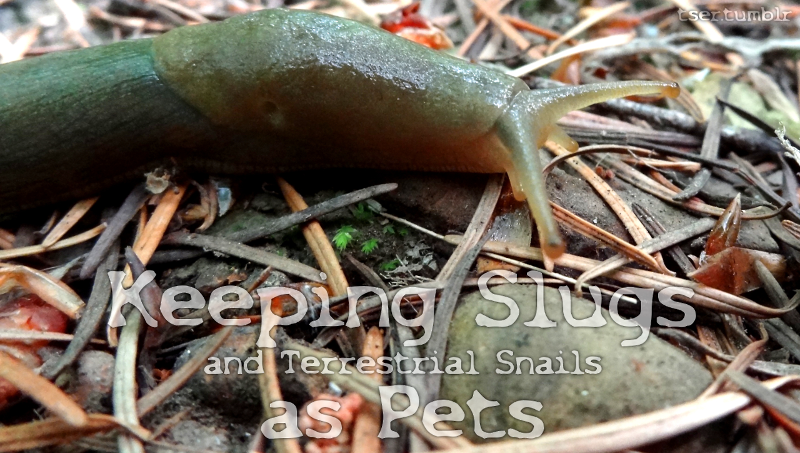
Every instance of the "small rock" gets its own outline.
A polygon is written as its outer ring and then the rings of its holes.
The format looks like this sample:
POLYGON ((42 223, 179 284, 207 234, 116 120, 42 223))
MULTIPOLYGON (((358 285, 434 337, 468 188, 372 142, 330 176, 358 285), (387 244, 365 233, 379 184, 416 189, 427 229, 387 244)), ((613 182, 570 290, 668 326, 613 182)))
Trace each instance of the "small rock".
POLYGON ((203 293, 209 294, 215 289, 223 285, 239 283, 247 278, 247 273, 241 267, 223 260, 206 257, 201 257, 191 264, 176 268, 169 273, 165 274, 161 282, 162 287, 171 287, 186 284, 198 289, 203 293))
MULTIPOLYGON (((533 319, 537 302, 537 287, 533 285, 503 285, 490 289, 493 293, 510 297, 520 308, 520 316, 512 326, 492 328, 476 326, 475 317, 480 313, 497 320, 505 319, 510 312, 505 305, 486 300, 478 292, 463 296, 450 327, 448 356, 459 356, 465 365, 469 363, 468 350, 474 351, 477 375, 443 375, 441 398, 455 401, 465 409, 466 419, 462 422, 452 422, 474 440, 482 441, 472 430, 474 423, 466 403, 477 389, 488 400, 498 401, 501 405, 484 410, 481 417, 483 431, 490 432, 512 428, 528 433, 532 426, 508 415, 508 406, 519 400, 534 400, 544 405, 539 412, 528 412, 543 420, 545 433, 585 426, 669 407, 693 399, 712 382, 711 374, 702 366, 679 350, 651 334, 641 346, 621 347, 621 341, 638 337, 641 332, 640 327, 621 327, 613 321, 607 311, 602 312, 608 324, 598 328, 574 328, 565 321, 559 290, 544 287, 544 307, 549 319, 558 324, 553 328, 528 327, 522 324, 533 319), (497 374, 496 369, 507 370, 509 366, 498 361, 497 354, 503 350, 509 350, 501 358, 512 362, 521 357, 531 357, 537 367, 549 357, 553 371, 559 371, 557 357, 563 358, 565 374, 529 374, 529 362, 521 362, 521 374, 497 374), (601 358, 596 361, 602 369, 598 374, 568 374, 576 370, 574 350, 580 355, 579 365, 582 371, 597 371, 585 362, 589 356, 601 358)), ((575 319, 589 318, 596 306, 592 302, 572 297, 572 312, 575 319)))
MULTIPOLYGON (((262 409, 259 390, 258 378, 257 374, 238 373, 237 365, 234 361, 228 368, 230 374, 206 374, 204 370, 206 365, 197 372, 178 393, 184 394, 189 393, 198 403, 218 410, 241 419, 248 419, 258 415, 262 409)), ((243 362, 249 357, 256 356, 256 341, 260 330, 258 326, 237 327, 212 357, 219 358, 222 362, 224 371, 224 362, 226 357, 235 357, 243 362)), ((198 343, 187 348, 177 360, 174 367, 176 371, 194 356, 195 351, 202 349, 207 339, 203 339, 198 343)), ((256 369, 251 360, 251 369, 256 369)))
POLYGON ((486 184, 486 175, 466 174, 440 174, 403 172, 398 174, 390 180, 399 184, 398 189, 381 197, 381 202, 394 214, 417 222, 438 232, 463 232, 467 227, 480 200, 486 184))
MULTIPOLYGON (((573 175, 556 167, 549 175, 547 181, 547 187, 549 196, 552 201, 582 218, 590 221, 597 226, 625 240, 631 240, 629 235, 617 216, 609 209, 607 205, 584 179, 573 175)), ((608 259, 613 253, 585 236, 570 229, 563 227, 560 229, 567 245, 567 253, 583 256, 595 259, 608 259)))
MULTIPOLYGON (((547 187, 551 200, 582 218, 591 221, 599 227, 631 243, 631 237, 619 219, 586 181, 568 172, 557 168, 552 171, 548 178, 547 187)), ((618 177, 608 183, 629 206, 635 203, 647 209, 667 231, 673 231, 694 223, 700 215, 695 215, 686 210, 675 207, 623 181, 618 177)), ((774 253, 779 251, 779 247, 762 221, 744 221, 742 225, 736 246, 774 253)), ((568 253, 596 259, 606 259, 614 253, 597 245, 597 243, 574 231, 562 227, 561 231, 568 246, 568 253)), ((721 196, 733 196, 736 192, 727 184, 712 178, 706 188, 721 196)))
POLYGON ((110 413, 111 409, 111 395, 113 383, 115 359, 113 355, 103 351, 87 350, 80 354, 77 361, 76 384, 72 387, 76 389, 70 394, 87 412, 110 413))
MULTIPOLYGON (((242 421, 260 418, 263 410, 258 379, 258 374, 239 373, 237 361, 230 361, 227 374, 205 374, 205 369, 209 362, 199 370, 178 393, 181 397, 189 397, 201 405, 212 408, 218 412, 232 416, 236 420, 242 421)), ((288 367, 288 361, 280 358, 280 350, 276 350, 277 356, 277 372, 280 377, 281 389, 284 399, 300 406, 328 386, 320 375, 306 375, 302 373, 286 374, 288 367)), ((248 361, 247 370, 257 371, 259 352, 256 344, 260 331, 260 325, 250 325, 236 328, 213 356, 220 359, 224 373, 225 369, 225 358, 237 358, 243 363, 252 357, 257 359, 248 361)), ((174 369, 178 370, 208 341, 204 339, 184 351, 175 363, 174 369)))
POLYGON ((191 420, 182 420, 169 430, 169 439, 174 443, 186 447, 198 449, 223 452, 232 450, 229 436, 229 432, 225 429, 206 425, 190 419, 191 420))
MULTIPOLYGON (((215 236, 226 237, 243 230, 252 230, 272 220, 272 216, 264 214, 256 209, 234 209, 226 215, 218 219, 208 230, 206 234, 215 236)), ((242 207, 237 205, 238 208, 242 207)))

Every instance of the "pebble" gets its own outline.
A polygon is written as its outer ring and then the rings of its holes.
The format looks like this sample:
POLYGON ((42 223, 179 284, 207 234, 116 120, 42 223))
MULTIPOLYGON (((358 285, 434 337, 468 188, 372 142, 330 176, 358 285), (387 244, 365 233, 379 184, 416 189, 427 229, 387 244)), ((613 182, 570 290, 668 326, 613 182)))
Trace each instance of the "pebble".
MULTIPOLYGON (((466 419, 452 424, 464 430, 472 440, 482 441, 473 431, 474 421, 465 403, 477 391, 487 399, 500 402, 499 406, 483 410, 480 421, 485 432, 513 429, 523 432, 531 432, 531 425, 509 416, 508 406, 518 400, 533 400, 542 403, 542 410, 530 413, 543 420, 545 433, 589 425, 652 411, 689 401, 699 395, 712 382, 712 376, 702 365, 671 345, 652 335, 640 346, 622 347, 620 342, 638 337, 642 331, 640 327, 622 327, 614 322, 607 311, 603 310, 607 325, 597 328, 576 328, 567 323, 562 312, 561 294, 555 288, 543 288, 545 313, 557 326, 552 328, 529 327, 523 324, 534 318, 537 301, 537 287, 533 285, 508 285, 490 288, 493 293, 510 297, 520 308, 520 317, 510 327, 477 327, 475 318, 480 313, 495 319, 505 319, 510 311, 505 305, 485 299, 477 292, 463 296, 450 327, 448 357, 459 356, 464 363, 469 363, 468 350, 474 352, 477 375, 443 375, 441 398, 455 401, 465 409, 466 419), (496 370, 506 371, 511 367, 498 361, 497 353, 504 350, 502 358, 513 363, 519 357, 531 357, 538 368, 548 356, 554 371, 559 370, 557 358, 563 358, 565 374, 529 374, 529 363, 523 358, 520 375, 517 365, 513 374, 498 374, 496 370), (588 364, 588 357, 600 357, 592 360, 602 369, 596 375, 597 367, 588 364), (572 374, 576 369, 576 353, 579 357, 578 364, 583 374, 572 374)), ((589 318, 596 306, 589 301, 572 297, 572 312, 575 319, 589 318)))

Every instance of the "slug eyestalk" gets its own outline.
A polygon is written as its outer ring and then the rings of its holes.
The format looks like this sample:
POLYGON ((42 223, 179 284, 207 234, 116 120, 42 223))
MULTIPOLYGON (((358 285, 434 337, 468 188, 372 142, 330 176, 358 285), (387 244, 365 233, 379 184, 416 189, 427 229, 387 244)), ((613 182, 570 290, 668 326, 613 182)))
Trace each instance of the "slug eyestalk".
POLYGON ((499 119, 497 125, 498 134, 510 154, 506 169, 516 198, 521 201, 526 199, 536 222, 543 251, 549 258, 557 258, 565 251, 565 245, 551 212, 542 172, 542 166, 538 151, 548 139, 571 151, 577 150, 578 146, 555 122, 571 111, 616 98, 634 95, 661 95, 675 98, 679 93, 679 87, 674 83, 634 81, 630 82, 615 82, 520 92, 499 119))

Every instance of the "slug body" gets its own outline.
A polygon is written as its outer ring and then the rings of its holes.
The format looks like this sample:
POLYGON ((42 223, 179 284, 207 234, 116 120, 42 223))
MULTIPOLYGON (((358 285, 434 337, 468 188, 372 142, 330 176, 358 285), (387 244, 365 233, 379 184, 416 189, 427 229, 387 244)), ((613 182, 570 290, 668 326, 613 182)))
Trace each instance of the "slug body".
POLYGON ((549 138, 572 148, 574 144, 554 123, 566 112, 615 97, 637 94, 678 94, 674 85, 650 82, 631 82, 531 91, 520 79, 451 57, 363 24, 318 13, 275 9, 232 18, 223 22, 176 29, 157 38, 60 53, 0 66, 0 212, 19 210, 59 198, 84 196, 172 158, 182 165, 226 173, 277 172, 318 167, 355 167, 407 170, 508 173, 516 196, 529 201, 546 252, 556 257, 564 248, 548 206, 537 149, 549 138))

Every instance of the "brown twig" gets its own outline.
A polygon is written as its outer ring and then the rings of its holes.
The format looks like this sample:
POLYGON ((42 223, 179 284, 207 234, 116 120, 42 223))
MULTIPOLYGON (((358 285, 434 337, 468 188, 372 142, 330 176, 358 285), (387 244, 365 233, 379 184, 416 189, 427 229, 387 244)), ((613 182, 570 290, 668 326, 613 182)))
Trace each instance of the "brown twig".
POLYGON ((266 266, 271 266, 278 270, 301 277, 305 280, 317 282, 323 282, 320 277, 320 271, 304 264, 262 249, 253 247, 219 237, 181 232, 172 233, 164 238, 163 244, 186 245, 211 250, 251 261, 266 266))
MULTIPOLYGON (((643 242, 639 247, 642 253, 653 253, 664 249, 711 230, 715 223, 713 219, 705 218, 707 219, 701 219, 680 229, 669 232, 652 239, 643 242)), ((594 268, 583 272, 576 281, 578 286, 578 292, 583 283, 599 276, 620 268, 631 260, 625 256, 619 255, 603 262, 594 268)))
MULTIPOLYGON (((487 17, 483 17, 469 35, 462 43, 457 53, 460 56, 465 56, 479 36, 480 36, 489 24, 491 22, 487 17)), ((501 0, 494 3, 491 7, 497 14, 512 0, 501 0)))
POLYGON ((764 350, 768 340, 763 339, 751 343, 746 347, 731 361, 723 372, 717 378, 697 399, 702 399, 708 397, 720 391, 725 381, 725 373, 728 371, 745 371, 752 365, 755 360, 764 350))
MULTIPOLYGON (((709 159, 716 159, 718 155, 721 129, 723 125, 725 109, 725 105, 719 102, 716 102, 708 121, 700 154, 700 156, 709 159)), ((673 200, 681 202, 686 201, 699 193, 710 178, 711 172, 708 168, 704 168, 694 175, 690 181, 681 192, 673 196, 673 200)), ((719 98, 723 100, 727 100, 732 84, 732 79, 727 79, 720 85, 719 98)))
POLYGON ((62 419, 56 417, 0 428, 0 452, 18 452, 24 450, 62 444, 120 427, 124 428, 142 438, 147 436, 148 432, 142 428, 128 427, 119 420, 112 416, 103 414, 88 414, 86 423, 80 427, 73 426, 62 419))
MULTIPOLYGON (((134 252, 143 265, 147 264, 158 246, 161 242, 172 218, 177 211, 187 187, 186 183, 174 188, 170 188, 165 191, 153 213, 152 217, 144 223, 145 209, 140 210, 143 220, 140 224, 141 229, 132 248, 134 252)), ((117 329, 109 326, 106 331, 110 346, 117 346, 117 329)), ((131 286, 134 282, 130 266, 126 266, 123 285, 126 289, 131 286)), ((112 315, 120 311, 122 302, 122 292, 112 300, 112 315)))
POLYGON ((123 202, 119 209, 110 219, 106 228, 101 234, 97 241, 90 252, 81 270, 80 274, 81 278, 85 279, 90 277, 104 259, 111 248, 125 227, 141 208, 144 204, 148 195, 143 183, 135 187, 123 202))
MULTIPOLYGON (((347 281, 337 257, 327 236, 317 220, 312 220, 302 227, 303 234, 323 272, 327 275, 327 283, 333 295, 338 296, 347 294, 347 281)), ((307 209, 307 205, 300 194, 282 178, 278 177, 277 182, 291 210, 295 212, 307 209)))
MULTIPOLYGON (((722 418, 743 408, 751 402, 751 398, 740 392, 727 392, 701 400, 696 400, 657 411, 582 428, 572 429, 544 435, 534 440, 510 441, 499 442, 471 448, 452 450, 452 453, 500 453, 510 451, 522 453, 569 453, 579 451, 587 453, 597 453, 614 452, 643 446, 687 432, 722 418)), ((764 383, 768 388, 773 389, 796 383, 797 378, 793 376, 773 379, 764 383)))
MULTIPOLYGON (((371 378, 360 374, 355 368, 349 365, 343 366, 340 360, 330 362, 329 369, 334 373, 324 377, 350 391, 356 392, 372 403, 381 404, 379 393, 379 384, 371 378), (344 368, 346 373, 340 372, 344 368)), ((434 436, 425 428, 421 421, 423 409, 421 406, 414 415, 398 420, 413 430, 432 445, 440 449, 463 448, 471 446, 470 442, 463 437, 450 438, 434 436)), ((314 350, 294 341, 287 341, 286 346, 300 353, 299 360, 310 355, 319 359, 333 357, 332 355, 314 350)), ((404 407, 408 406, 408 398, 399 392, 392 401, 397 401, 404 407)))
MULTIPOLYGON (((434 328, 426 347, 429 355, 437 357, 441 364, 445 359, 447 340, 450 323, 461 289, 464 280, 470 267, 477 257, 484 243, 488 238, 486 234, 492 214, 502 191, 505 175, 493 175, 488 180, 481 199, 464 236, 464 241, 459 244, 438 275, 436 281, 444 286, 434 316, 434 328)), ((437 399, 441 382, 441 374, 429 373, 426 377, 427 385, 420 400, 426 404, 431 401, 437 399)))
POLYGON ((230 335, 232 331, 232 327, 225 327, 209 339, 201 349, 195 352, 192 358, 168 378, 137 401, 136 406, 137 412, 140 417, 144 416, 154 409, 188 381, 198 370, 208 363, 208 358, 216 352, 227 339, 230 335))
POLYGON ((54 414, 61 418, 73 427, 85 427, 89 422, 86 412, 72 399, 48 380, 33 371, 6 352, 0 351, 0 378, 5 379, 22 392, 35 400, 54 414))
MULTIPOLYGON (((279 416, 279 410, 272 405, 275 402, 283 401, 278 372, 275 354, 275 348, 261 348, 260 350, 263 354, 263 360, 264 372, 258 375, 258 379, 264 415, 267 420, 279 416)), ((278 453, 304 453, 296 438, 281 438, 272 440, 278 453)), ((277 330, 277 326, 273 326, 269 333, 271 337, 275 336, 277 330)), ((283 316, 284 314, 278 306, 275 311, 276 316, 283 316)))
MULTIPOLYGON (((351 450, 354 452, 371 452, 380 453, 382 450, 381 441, 378 436, 381 426, 381 407, 378 405, 367 403, 362 408, 355 421, 352 436, 351 450)), ((376 327, 372 327, 367 333, 362 352, 362 357, 369 357, 376 361, 383 355, 384 348, 383 341, 383 336, 380 330, 376 327)), ((377 383, 382 384, 382 375, 374 371, 377 367, 364 367, 365 371, 372 372, 370 375, 377 383)))
POLYGON ((107 225, 101 224, 89 230, 71 237, 56 242, 49 247, 41 245, 35 245, 24 247, 13 248, 5 250, 0 250, 0 260, 5 260, 27 256, 35 255, 40 253, 67 248, 87 241, 101 234, 107 225))
MULTIPOLYGON (((568 164, 581 174, 582 177, 594 188, 596 192, 609 206, 621 221, 626 228, 636 244, 640 244, 645 241, 652 238, 645 228, 624 200, 600 177, 577 157, 567 160, 568 164)), ((570 152, 559 145, 548 141, 545 147, 557 155, 568 155, 570 152)), ((661 271, 665 273, 672 273, 666 267, 659 253, 653 256, 658 263, 661 271)))
MULTIPOLYGON (((115 417, 127 424, 133 426, 140 426, 139 418, 136 407, 138 388, 136 381, 137 358, 139 338, 142 327, 142 314, 136 310, 132 310, 127 318, 127 322, 121 333, 115 359, 113 390, 112 394, 115 417)), ((119 451, 123 453, 144 453, 144 449, 140 440, 132 436, 124 434, 117 438, 119 451)))
POLYGON ((519 49, 523 50, 527 49, 527 53, 531 58, 538 59, 543 57, 541 53, 530 47, 530 42, 500 15, 495 9, 488 5, 482 0, 472 0, 475 5, 500 31, 517 45, 519 49))
POLYGON ((259 239, 311 220, 338 209, 396 190, 398 184, 388 183, 369 187, 329 199, 323 202, 271 221, 263 223, 252 229, 239 231, 232 234, 226 238, 235 241, 245 243, 259 239))
POLYGON ((655 271, 659 270, 658 264, 653 257, 645 253, 640 249, 628 243, 608 232, 588 222, 562 207, 552 202, 550 202, 555 217, 565 226, 585 236, 609 247, 618 253, 623 255, 630 260, 635 261, 655 271))
POLYGON ((163 196, 150 219, 145 225, 141 235, 133 246, 133 250, 145 266, 146 265, 160 243, 167 228, 180 203, 187 188, 187 184, 182 184, 174 190, 168 190, 164 192, 163 196))
POLYGON ((582 20, 565 33, 559 38, 554 41, 548 48, 545 55, 551 55, 561 45, 570 39, 589 29, 594 25, 616 14, 620 13, 631 5, 628 1, 615 3, 600 9, 585 19, 582 20))
MULTIPOLYGON (((666 230, 656 217, 645 208, 633 202, 632 209, 639 218, 650 233, 654 237, 664 234, 666 230)), ((697 269, 679 246, 675 245, 665 249, 680 268, 685 275, 697 269)))
MULTIPOLYGON (((790 307, 779 309, 765 307, 747 299, 737 296, 694 282, 670 276, 639 269, 625 268, 616 271, 607 275, 608 277, 624 283, 646 288, 652 288, 658 291, 673 286, 693 289, 693 295, 689 297, 679 295, 675 297, 694 304, 722 312, 738 314, 744 316, 757 318, 761 317, 765 318, 781 316, 795 307, 790 307)), ((541 249, 533 247, 524 247, 507 243, 488 241, 484 246, 484 250, 496 254, 537 261, 542 261, 543 255, 541 249)), ((586 258, 565 254, 556 260, 556 264, 581 271, 585 271, 597 266, 601 262, 586 258)), ((453 236, 447 235, 444 240, 457 245, 461 240, 460 236, 453 236)))
POLYGON ((88 211, 95 203, 98 200, 98 196, 80 201, 74 205, 52 230, 48 234, 42 241, 41 245, 47 249, 61 239, 65 233, 69 231, 88 211))
POLYGON ((99 327, 106 310, 111 294, 111 284, 107 272, 117 269, 118 255, 118 250, 114 249, 108 255, 105 262, 101 264, 95 277, 93 287, 82 316, 74 332, 74 338, 57 361, 47 361, 41 374, 49 379, 55 378, 66 367, 73 362, 90 341, 99 327))

